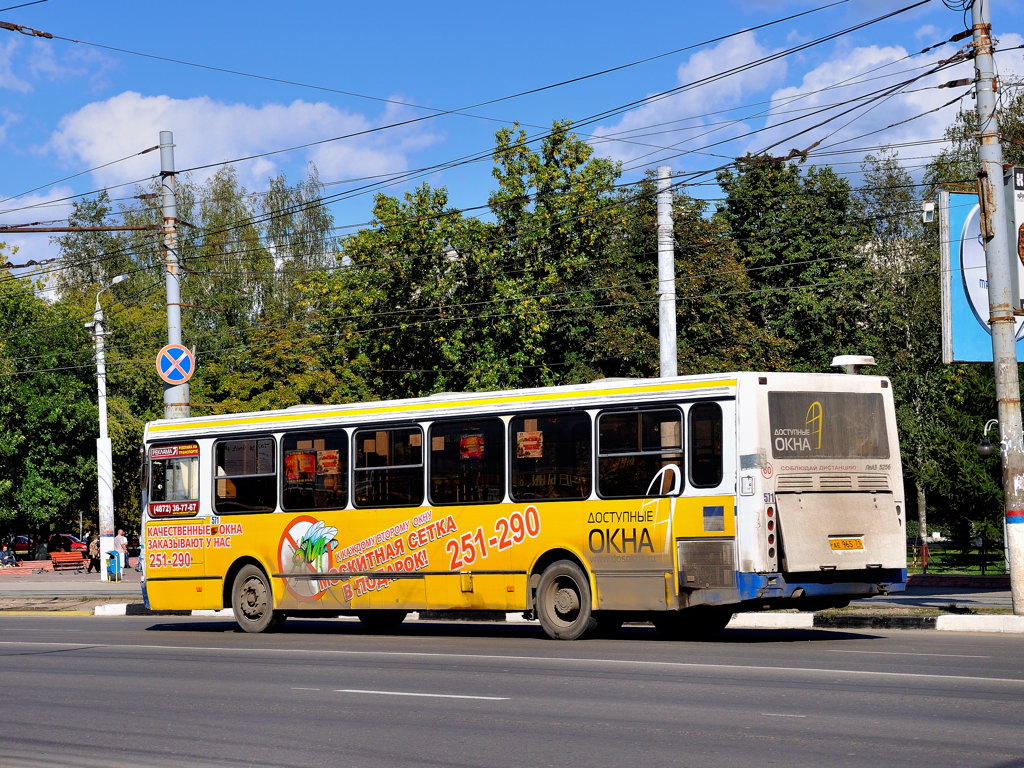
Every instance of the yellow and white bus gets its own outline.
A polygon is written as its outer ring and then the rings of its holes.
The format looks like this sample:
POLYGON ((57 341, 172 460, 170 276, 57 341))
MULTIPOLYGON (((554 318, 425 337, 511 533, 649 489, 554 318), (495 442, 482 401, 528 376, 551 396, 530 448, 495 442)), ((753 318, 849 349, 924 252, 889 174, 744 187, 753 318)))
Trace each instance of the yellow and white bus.
POLYGON ((742 372, 492 392, 448 394, 406 400, 323 406, 151 422, 145 429, 143 515, 146 596, 152 609, 232 609, 239 627, 252 633, 275 629, 288 616, 353 616, 380 630, 401 622, 410 611, 506 611, 537 619, 549 637, 567 640, 616 629, 624 621, 648 621, 674 637, 704 636, 722 629, 734 612, 780 608, 817 609, 903 589, 906 581, 905 508, 892 391, 886 378, 861 375, 742 372))

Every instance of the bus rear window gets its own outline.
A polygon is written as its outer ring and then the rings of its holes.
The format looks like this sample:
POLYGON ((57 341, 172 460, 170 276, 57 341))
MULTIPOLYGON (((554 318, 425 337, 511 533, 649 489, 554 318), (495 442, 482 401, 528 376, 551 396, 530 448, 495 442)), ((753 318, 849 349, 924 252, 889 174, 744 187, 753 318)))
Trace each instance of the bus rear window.
POLYGON ((199 510, 199 447, 195 442, 174 445, 151 446, 149 450, 150 469, 149 474, 150 481, 148 510, 151 517, 194 516, 199 510))
POLYGON ((800 459, 852 459, 856 458, 889 459, 889 443, 882 395, 877 393, 785 392, 768 392, 770 432, 773 457, 777 458, 800 459))

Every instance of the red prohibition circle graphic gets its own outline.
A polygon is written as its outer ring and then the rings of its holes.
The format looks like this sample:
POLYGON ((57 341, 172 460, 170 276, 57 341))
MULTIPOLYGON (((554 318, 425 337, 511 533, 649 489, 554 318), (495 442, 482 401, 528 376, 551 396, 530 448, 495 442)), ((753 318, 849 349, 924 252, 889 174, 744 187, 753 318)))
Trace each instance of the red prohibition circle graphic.
MULTIPOLYGON (((306 553, 306 543, 310 533, 324 528, 323 522, 309 516, 301 516, 293 519, 281 537, 278 554, 281 572, 300 574, 325 573, 329 569, 334 545, 333 534, 327 538, 326 545, 311 558, 306 553)), ((292 594, 301 599, 316 599, 334 583, 332 580, 306 578, 286 579, 287 587, 292 594)))

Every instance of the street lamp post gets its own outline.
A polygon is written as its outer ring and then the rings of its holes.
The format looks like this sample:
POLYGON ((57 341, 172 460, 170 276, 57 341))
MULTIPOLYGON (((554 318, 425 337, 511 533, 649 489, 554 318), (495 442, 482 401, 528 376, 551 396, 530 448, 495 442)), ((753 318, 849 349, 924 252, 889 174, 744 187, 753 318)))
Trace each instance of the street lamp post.
POLYGON ((111 440, 108 435, 106 395, 106 380, 103 323, 104 319, 100 299, 101 294, 115 285, 127 279, 127 275, 122 274, 113 278, 108 285, 98 291, 96 297, 93 321, 86 326, 92 328, 96 349, 97 381, 99 421, 99 435, 97 443, 98 501, 100 542, 100 581, 107 581, 108 572, 105 566, 113 544, 114 534, 114 512, 113 489, 112 452, 111 440))

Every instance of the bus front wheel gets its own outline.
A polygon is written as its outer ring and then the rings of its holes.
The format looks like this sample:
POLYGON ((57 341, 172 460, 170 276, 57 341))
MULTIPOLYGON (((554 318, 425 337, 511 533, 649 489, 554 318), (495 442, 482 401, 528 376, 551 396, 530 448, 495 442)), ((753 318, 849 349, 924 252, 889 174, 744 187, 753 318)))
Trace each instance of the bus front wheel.
POLYGON ((598 624, 593 612, 589 581, 581 568, 571 561, 563 560, 554 563, 543 571, 537 587, 535 601, 535 612, 546 634, 553 639, 574 640, 594 632, 598 624))
POLYGON ((232 608, 235 620, 243 631, 253 633, 273 631, 279 628, 286 618, 282 612, 273 610, 273 597, 268 578, 261 569, 254 565, 250 564, 243 567, 235 577, 232 590, 232 608))

